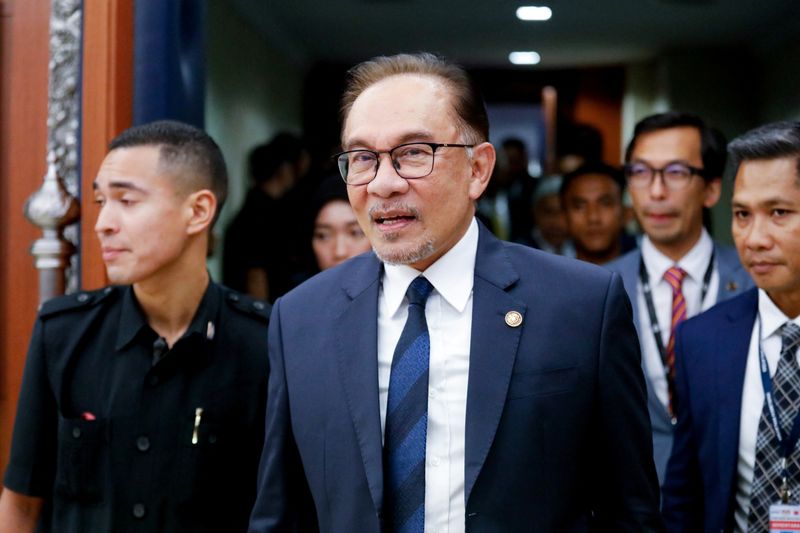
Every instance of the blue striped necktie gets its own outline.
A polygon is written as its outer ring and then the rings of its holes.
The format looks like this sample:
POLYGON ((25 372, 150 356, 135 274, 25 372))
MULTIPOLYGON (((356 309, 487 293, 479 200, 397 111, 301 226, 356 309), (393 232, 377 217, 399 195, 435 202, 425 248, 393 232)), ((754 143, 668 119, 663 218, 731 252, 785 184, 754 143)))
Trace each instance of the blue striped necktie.
POLYGON ((396 533, 422 533, 424 529, 425 470, 427 424, 427 409, 430 339, 425 316, 425 303, 433 288, 429 281, 420 276, 411 283, 406 294, 409 303, 407 320, 394 353, 390 377, 384 439, 384 502, 386 531, 396 533))

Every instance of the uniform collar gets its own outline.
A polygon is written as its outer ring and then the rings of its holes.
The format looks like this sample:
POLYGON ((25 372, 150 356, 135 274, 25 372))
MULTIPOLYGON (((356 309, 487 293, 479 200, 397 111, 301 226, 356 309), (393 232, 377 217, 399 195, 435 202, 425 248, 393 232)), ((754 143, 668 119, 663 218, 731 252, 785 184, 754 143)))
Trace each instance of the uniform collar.
MULTIPOLYGON (((473 287, 479 232, 476 220, 474 218, 464 236, 446 253, 422 273, 425 277, 448 304, 460 312, 464 311, 473 287)), ((382 282, 383 294, 389 310, 392 316, 399 310, 411 281, 420 275, 419 271, 407 265, 388 265, 384 266, 384 274, 382 282)))
MULTIPOLYGON (((140 335, 146 332, 156 335, 150 327, 142 310, 137 300, 132 286, 127 286, 123 294, 117 339, 115 347, 118 351, 130 344, 140 335)), ((220 300, 219 288, 212 280, 208 285, 192 320, 186 331, 178 342, 193 336, 210 341, 216 336, 216 323, 219 312, 220 300)))

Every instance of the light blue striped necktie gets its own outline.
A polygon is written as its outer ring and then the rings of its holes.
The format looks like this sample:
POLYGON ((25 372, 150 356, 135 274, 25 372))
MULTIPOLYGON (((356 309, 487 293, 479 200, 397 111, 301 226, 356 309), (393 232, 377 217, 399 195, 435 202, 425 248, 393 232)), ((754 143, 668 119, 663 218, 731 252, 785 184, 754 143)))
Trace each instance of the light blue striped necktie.
POLYGON ((429 281, 420 276, 411 283, 406 294, 409 303, 407 320, 394 353, 390 377, 384 439, 384 502, 386 531, 397 533, 423 533, 424 526, 425 467, 430 339, 425 316, 425 303, 433 288, 429 281))

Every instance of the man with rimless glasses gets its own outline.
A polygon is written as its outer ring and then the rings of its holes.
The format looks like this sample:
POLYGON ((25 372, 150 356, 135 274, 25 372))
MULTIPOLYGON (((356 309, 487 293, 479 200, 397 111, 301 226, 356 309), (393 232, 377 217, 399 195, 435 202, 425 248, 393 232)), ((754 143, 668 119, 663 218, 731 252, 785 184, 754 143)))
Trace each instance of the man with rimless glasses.
POLYGON ((652 461, 644 382, 630 308, 619 276, 606 270, 496 239, 475 217, 475 202, 486 189, 495 161, 495 149, 488 141, 486 108, 463 70, 431 54, 378 57, 351 69, 343 103, 342 153, 336 156, 356 217, 374 249, 318 275, 275 302, 269 339, 271 370, 267 404, 266 435, 259 475, 259 492, 250 522, 250 533, 286 531, 367 532, 637 532, 661 530, 657 480, 652 461))
POLYGON ((621 275, 633 306, 633 312, 642 348, 642 362, 648 390, 648 404, 653 434, 654 457, 659 480, 663 483, 666 466, 672 447, 675 406, 681 399, 674 396, 674 330, 680 322, 753 286, 752 281, 740 263, 735 249, 715 243, 703 226, 704 211, 718 203, 726 158, 725 141, 721 134, 709 127, 698 116, 677 112, 668 112, 647 117, 636 125, 633 138, 626 149, 624 170, 635 214, 644 232, 640 248, 605 266, 621 275))

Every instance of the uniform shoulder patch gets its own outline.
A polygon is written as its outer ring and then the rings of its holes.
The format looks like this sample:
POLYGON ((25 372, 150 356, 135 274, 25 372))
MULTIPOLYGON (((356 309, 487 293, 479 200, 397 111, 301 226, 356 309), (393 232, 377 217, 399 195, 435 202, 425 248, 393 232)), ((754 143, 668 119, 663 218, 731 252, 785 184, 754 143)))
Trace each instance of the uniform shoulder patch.
POLYGON ((265 322, 268 322, 272 307, 269 303, 235 291, 226 288, 224 294, 224 299, 230 306, 238 311, 257 318, 265 322))
POLYGON ((72 294, 56 297, 45 302, 40 307, 39 316, 43 318, 70 311, 94 306, 108 298, 113 294, 119 291, 120 287, 109 286, 102 289, 91 291, 81 291, 72 294))

